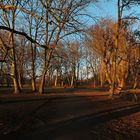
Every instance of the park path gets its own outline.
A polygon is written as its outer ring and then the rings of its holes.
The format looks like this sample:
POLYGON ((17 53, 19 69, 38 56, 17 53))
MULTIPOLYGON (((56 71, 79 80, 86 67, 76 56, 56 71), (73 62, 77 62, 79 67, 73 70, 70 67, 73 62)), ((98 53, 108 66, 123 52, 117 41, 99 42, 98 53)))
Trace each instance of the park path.
POLYGON ((22 98, 17 96, 9 98, 4 96, 0 98, 1 100, 0 108, 1 112, 0 111, 1 133, 1 138, 5 138, 12 137, 15 139, 22 139, 34 137, 32 138, 37 139, 68 139, 68 137, 75 139, 82 133, 84 134, 83 138, 90 135, 86 135, 88 130, 96 124, 97 125, 102 120, 107 122, 107 118, 112 121, 114 115, 114 118, 129 115, 140 110, 139 106, 137 103, 130 101, 125 101, 121 99, 117 99, 111 100, 108 99, 107 93, 87 92, 86 94, 82 92, 75 93, 59 94, 54 94, 41 96, 25 95, 24 94, 22 98), (120 114, 117 117, 116 114, 120 114), (105 120, 102 118, 106 118, 105 120), (75 133, 72 132, 75 131, 75 133))

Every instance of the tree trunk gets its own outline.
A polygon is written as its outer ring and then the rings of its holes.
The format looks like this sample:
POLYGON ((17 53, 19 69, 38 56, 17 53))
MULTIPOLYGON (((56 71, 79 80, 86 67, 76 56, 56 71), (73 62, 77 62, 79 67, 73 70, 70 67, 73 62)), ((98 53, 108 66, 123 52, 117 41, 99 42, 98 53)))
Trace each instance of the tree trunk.
POLYGON ((120 87, 123 88, 125 87, 125 78, 123 77, 120 84, 120 87))
POLYGON ((13 78, 14 88, 14 94, 16 94, 20 93, 20 89, 17 81, 16 82, 16 78, 13 78))
POLYGON ((134 79, 134 83, 133 88, 136 89, 137 85, 138 78, 138 74, 137 72, 134 79))
POLYGON ((45 68, 44 70, 40 81, 39 88, 39 94, 42 95, 40 94, 44 93, 44 88, 45 82, 46 70, 45 68))
POLYGON ((117 26, 116 41, 116 47, 113 49, 115 49, 114 52, 114 59, 113 74, 112 85, 111 92, 112 92, 110 96, 114 96, 113 95, 115 91, 115 87, 116 77, 116 73, 117 69, 116 71, 117 67, 117 56, 119 45, 119 36, 121 24, 121 11, 120 0, 118 0, 117 4, 118 12, 118 21, 117 26))
MULTIPOLYGON (((19 87, 18 74, 17 68, 16 57, 16 53, 14 41, 14 34, 12 31, 11 36, 11 41, 12 51, 13 61, 12 66, 13 64, 13 76, 14 90, 15 95, 16 94, 21 92, 20 85, 19 87)), ((15 23, 15 10, 13 10, 12 13, 12 29, 14 29, 15 23)), ((14 0, 12 0, 12 5, 14 5, 14 0)))
POLYGON ((61 83, 61 87, 64 87, 64 83, 62 79, 61 83))
POLYGON ((78 63, 77 70, 77 75, 76 79, 78 82, 79 78, 80 67, 80 63, 78 63))
POLYGON ((21 92, 21 90, 19 84, 17 72, 16 63, 14 60, 13 67, 13 76, 14 90, 14 94, 17 94, 21 92))
MULTIPOLYGON (((36 47, 35 45, 33 49, 33 45, 32 42, 30 48, 31 46, 31 57, 32 65, 31 63, 32 67, 32 73, 31 82, 32 88, 32 92, 35 92, 36 90, 36 83, 35 70, 35 66, 36 52, 36 47)), ((32 36, 32 29, 30 26, 30 36, 32 36)), ((36 31, 35 39, 36 41, 36 37, 37 33, 36 31)), ((31 22, 32 24, 32 20, 31 18, 31 22)))
POLYGON ((55 82, 54 86, 56 87, 57 86, 58 78, 58 73, 55 77, 55 82))
POLYGON ((35 61, 34 57, 33 48, 32 49, 32 77, 31 82, 32 88, 32 92, 35 92, 36 90, 36 84, 35 71, 35 61))
POLYGON ((103 87, 103 77, 101 72, 100 77, 100 86, 103 87))
POLYGON ((32 82, 31 86, 32 84, 32 92, 36 92, 36 85, 35 78, 33 76, 31 82, 32 82))
POLYGON ((19 84, 20 89, 22 89, 22 77, 20 73, 19 74, 19 78, 18 76, 19 84))
MULTIPOLYGON (((51 53, 49 51, 48 53, 49 53, 50 53, 47 57, 47 52, 47 48, 45 48, 44 57, 44 67, 42 75, 40 82, 39 89, 39 94, 42 95, 40 94, 44 93, 45 78, 47 71, 50 61, 51 58, 51 53), (48 58, 48 61, 47 59, 48 58)), ((49 22, 48 23, 49 17, 49 7, 50 1, 46 1, 46 14, 45 12, 46 16, 45 14, 46 18, 46 27, 45 36, 46 34, 45 39, 45 46, 48 47, 49 45, 48 41, 47 43, 48 39, 48 36, 49 22)))
POLYGON ((71 80, 71 87, 73 87, 74 81, 74 75, 72 75, 71 80))

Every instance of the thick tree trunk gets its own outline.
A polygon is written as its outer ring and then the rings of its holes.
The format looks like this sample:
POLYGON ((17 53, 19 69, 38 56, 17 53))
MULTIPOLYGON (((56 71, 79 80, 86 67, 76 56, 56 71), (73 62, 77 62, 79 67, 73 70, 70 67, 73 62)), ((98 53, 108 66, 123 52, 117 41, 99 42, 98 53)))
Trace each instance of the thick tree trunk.
POLYGON ((72 75, 71 80, 71 84, 70 84, 72 88, 74 84, 74 75, 72 75))
MULTIPOLYGON (((35 77, 35 59, 36 59, 36 45, 35 48, 33 48, 33 44, 31 42, 32 78, 31 78, 32 92, 36 92, 36 77, 35 77)), ((30 31, 30 34, 31 34, 31 31, 30 31)), ((31 30, 31 29, 30 29, 31 30)))
POLYGON ((45 59, 44 63, 44 67, 41 78, 39 88, 39 94, 40 94, 44 93, 44 89, 45 81, 46 74, 48 70, 50 62, 50 61, 52 57, 53 50, 51 50, 47 52, 47 50, 45 50, 44 61, 45 59), (47 53, 48 53, 48 54, 47 55, 47 53), (48 58, 48 59, 47 60, 47 58, 48 58))
POLYGON ((36 92, 36 85, 35 78, 33 76, 31 82, 32 88, 32 92, 36 92))
MULTIPOLYGON (((48 53, 47 55, 47 51, 50 51, 46 49, 48 48, 45 48, 44 52, 45 50, 44 55, 44 67, 41 78, 39 88, 39 94, 42 95, 40 94, 44 93, 45 78, 47 72, 51 57, 48 53)), ((48 24, 49 16, 49 10, 48 12, 49 8, 48 10, 50 2, 49 1, 47 2, 46 0, 46 8, 47 6, 46 10, 46 14, 45 12, 46 16, 45 14, 46 18, 46 29, 45 36, 46 34, 45 39, 45 43, 46 47, 50 44, 47 42, 48 40, 48 34, 49 22, 48 24)))
POLYGON ((115 92, 115 90, 116 86, 115 88, 116 84, 115 86, 116 78, 116 73, 117 69, 116 71, 117 67, 117 56, 119 45, 119 36, 121 24, 121 11, 120 0, 118 0, 117 4, 118 12, 118 21, 117 26, 116 41, 116 47, 114 49, 114 60, 113 73, 112 86, 111 90, 112 94, 111 92, 112 96, 111 94, 112 97, 115 92))
POLYGON ((18 79, 18 75, 16 74, 18 74, 16 66, 16 62, 14 62, 13 67, 13 78, 14 90, 14 94, 17 94, 21 92, 21 91, 18 79))
POLYGON ((104 74, 106 74, 106 78, 110 86, 109 87, 109 97, 112 98, 113 94, 114 87, 114 83, 112 82, 111 75, 110 76, 109 72, 107 68, 107 64, 105 64, 106 68, 105 66, 106 73, 104 74))
POLYGON ((113 97, 114 87, 114 86, 111 82, 109 92, 110 93, 109 96, 111 99, 113 97))
POLYGON ((124 88, 125 86, 125 79, 124 76, 121 80, 121 82, 119 87, 124 88))
MULTIPOLYGON (((11 42, 12 50, 13 62, 12 66, 13 64, 13 76, 14 90, 15 95, 16 94, 21 92, 21 90, 19 84, 18 77, 18 73, 16 59, 16 53, 14 39, 14 34, 12 31, 11 36, 11 42)), ((12 13, 12 29, 14 29, 15 23, 15 10, 13 10, 12 13)), ((14 5, 15 4, 14 0, 12 0, 12 5, 14 5)))
POLYGON ((14 88, 14 94, 16 94, 20 93, 20 92, 17 81, 16 82, 16 78, 13 78, 14 88))
POLYGON ((79 78, 80 67, 80 63, 78 63, 77 70, 77 75, 76 79, 78 82, 79 78))
POLYGON ((64 87, 64 83, 62 79, 61 83, 61 87, 64 87))
POLYGON ((19 78, 18 76, 19 84, 20 89, 22 89, 23 85, 22 87, 22 77, 20 73, 19 74, 19 78))
POLYGON ((35 92, 36 90, 36 84, 35 71, 34 59, 32 59, 32 75, 31 82, 32 88, 32 92, 35 92))
POLYGON ((18 74, 16 60, 15 55, 15 51, 14 44, 12 49, 13 53, 13 62, 14 60, 13 65, 13 76, 14 90, 15 95, 16 94, 21 92, 21 91, 18 78, 18 74))
POLYGON ((54 86, 57 87, 58 77, 58 75, 55 76, 55 81, 54 86))
POLYGON ((138 73, 137 73, 134 79, 134 83, 133 88, 136 89, 137 85, 138 77, 138 73))
POLYGON ((103 78, 101 73, 100 78, 100 86, 103 87, 103 78))
POLYGON ((42 95, 40 94, 44 93, 44 88, 45 82, 46 70, 44 69, 40 82, 39 87, 39 94, 42 95))

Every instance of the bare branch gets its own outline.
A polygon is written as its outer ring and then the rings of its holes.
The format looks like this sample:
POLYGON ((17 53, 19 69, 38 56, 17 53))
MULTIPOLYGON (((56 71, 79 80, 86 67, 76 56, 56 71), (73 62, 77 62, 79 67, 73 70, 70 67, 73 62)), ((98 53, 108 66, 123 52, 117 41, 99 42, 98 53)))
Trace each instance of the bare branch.
POLYGON ((12 32, 16 34, 22 35, 23 36, 33 43, 37 44, 38 46, 44 49, 47 49, 48 47, 44 45, 39 44, 39 43, 29 36, 24 32, 21 32, 14 29, 8 28, 10 27, 0 26, 0 30, 8 30, 6 31, 12 32))

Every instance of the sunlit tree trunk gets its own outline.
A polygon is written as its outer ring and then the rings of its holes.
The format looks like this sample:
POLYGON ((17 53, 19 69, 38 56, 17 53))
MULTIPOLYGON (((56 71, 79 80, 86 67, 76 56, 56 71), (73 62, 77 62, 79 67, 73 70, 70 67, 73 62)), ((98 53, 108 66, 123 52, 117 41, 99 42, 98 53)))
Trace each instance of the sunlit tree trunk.
POLYGON ((32 91, 35 92, 36 90, 36 83, 35 70, 35 57, 36 55, 35 54, 36 48, 35 51, 32 45, 32 42, 31 44, 31 53, 32 67, 32 75, 31 79, 32 91))
MULTIPOLYGON (((39 94, 45 93, 44 92, 45 78, 47 71, 50 59, 51 59, 51 57, 50 55, 48 56, 47 57, 48 53, 47 55, 48 52, 46 51, 50 51, 46 49, 48 48, 46 48, 45 48, 44 52, 45 50, 44 55, 44 62, 43 71, 40 82, 39 89, 39 94)), ((46 47, 49 47, 48 46, 48 37, 49 23, 48 24, 49 16, 49 8, 48 10, 49 6, 49 2, 51 1, 48 1, 50 0, 46 1, 46 12, 45 10, 46 14, 45 12, 46 16, 45 14, 46 18, 46 24, 45 22, 46 26, 45 29, 46 27, 45 36, 46 34, 45 38, 45 42, 44 40, 46 47)))
POLYGON ((80 63, 78 61, 77 68, 77 75, 76 79, 78 82, 79 78, 80 67, 80 63))
POLYGON ((44 93, 45 79, 48 68, 49 67, 50 61, 52 57, 53 50, 49 50, 45 49, 45 55, 44 53, 45 59, 44 57, 45 61, 44 63, 43 72, 40 80, 39 89, 39 94, 40 94, 44 93))
MULTIPOLYGON (((34 45, 34 47, 32 42, 30 46, 31 54, 31 80, 32 92, 35 92, 36 90, 36 83, 35 70, 35 66, 36 52, 36 45, 34 45)), ((32 36, 32 28, 33 20, 32 22, 33 18, 31 15, 31 18, 29 22, 30 22, 29 29, 30 36, 32 36)), ((35 32, 36 32, 35 37, 35 41, 36 39, 37 33, 37 29, 35 32)))
MULTIPOLYGON (((16 94, 21 92, 21 91, 18 78, 17 64, 16 61, 16 53, 14 41, 14 34, 15 33, 11 32, 11 38, 12 52, 13 60, 12 64, 13 70, 13 76, 14 90, 15 95, 16 94)), ((12 13, 12 29, 14 29, 15 23, 15 11, 13 8, 12 13)), ((14 5, 14 0, 12 0, 12 5, 14 5)))
POLYGON ((137 72, 134 79, 134 83, 133 87, 135 90, 138 84, 138 78, 139 74, 137 72))
POLYGON ((114 49, 114 59, 113 72, 113 76, 112 83, 111 87, 112 85, 110 97, 112 98, 112 97, 115 92, 115 88, 116 84, 115 81, 116 83, 116 78, 117 64, 117 58, 119 43, 119 37, 121 22, 121 11, 120 2, 122 1, 118 0, 117 4, 118 12, 118 20, 117 24, 116 39, 116 47, 114 49))
POLYGON ((74 84, 74 75, 72 73, 71 80, 71 84, 70 84, 72 88, 74 84))
POLYGON ((45 93, 44 92, 44 88, 45 82, 46 70, 44 68, 43 73, 41 77, 39 88, 39 94, 45 93))
POLYGON ((58 82, 58 71, 56 71, 55 80, 54 86, 56 87, 58 82))

